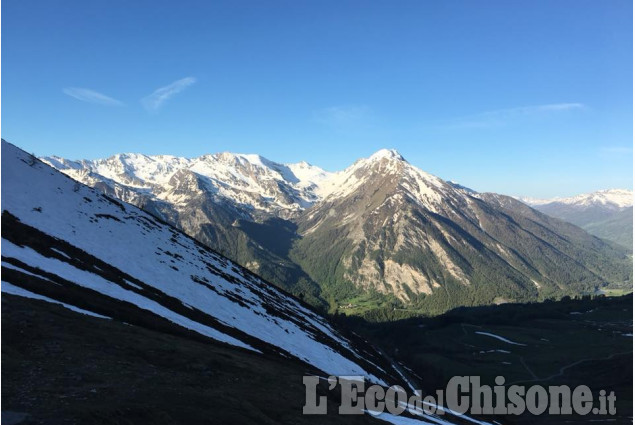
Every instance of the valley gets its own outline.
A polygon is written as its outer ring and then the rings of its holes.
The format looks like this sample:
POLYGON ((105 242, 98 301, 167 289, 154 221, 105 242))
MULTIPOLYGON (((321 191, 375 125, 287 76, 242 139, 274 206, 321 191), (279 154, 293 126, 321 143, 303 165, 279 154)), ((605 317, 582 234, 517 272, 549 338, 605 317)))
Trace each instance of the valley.
MULTIPOLYGON (((611 418, 611 422, 628 423, 633 412, 632 375, 633 345, 632 334, 633 294, 621 297, 566 299, 562 301, 525 304, 509 304, 496 306, 460 308, 432 318, 417 318, 381 323, 370 323, 353 316, 340 316, 339 320, 384 348, 397 363, 406 367, 415 383, 430 393, 444 386, 452 376, 470 376, 476 372, 483 382, 493 382, 496 376, 503 376, 507 387, 514 384, 567 385, 588 385, 594 391, 614 391, 618 396, 617 417, 611 418)), ((562 417, 544 415, 540 417, 540 423, 592 423, 599 419, 591 417, 562 417)), ((506 417, 506 423, 530 424, 536 421, 536 416, 525 415, 515 418, 506 417)))

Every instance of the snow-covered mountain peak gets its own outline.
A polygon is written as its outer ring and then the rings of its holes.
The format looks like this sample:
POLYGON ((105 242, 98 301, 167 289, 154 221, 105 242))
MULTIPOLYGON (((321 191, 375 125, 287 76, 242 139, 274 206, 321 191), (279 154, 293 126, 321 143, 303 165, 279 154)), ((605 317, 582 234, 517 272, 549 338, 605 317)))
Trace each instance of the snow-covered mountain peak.
POLYGON ((580 195, 562 200, 560 202, 587 205, 597 204, 606 205, 614 205, 620 208, 628 207, 633 205, 633 190, 617 189, 608 189, 586 194, 580 195))
POLYGON ((633 205, 633 191, 625 189, 607 189, 589 193, 582 194, 570 197, 566 197, 547 199, 539 199, 523 197, 516 198, 527 204, 533 206, 538 206, 552 204, 560 204, 581 207, 602 206, 616 208, 626 208, 633 205))
POLYGON ((453 188, 441 179, 418 168, 409 163, 394 149, 382 149, 369 157, 358 160, 354 164, 342 171, 333 174, 322 182, 316 190, 317 195, 323 200, 332 200, 349 196, 364 187, 372 187, 376 188, 383 185, 389 181, 393 182, 393 194, 400 193, 401 198, 409 198, 433 211, 437 211, 437 206, 447 194, 455 192, 453 188))
POLYGON ((383 148, 385 149, 381 149, 373 154, 367 159, 370 161, 374 161, 386 159, 390 160, 394 160, 405 161, 405 158, 395 149, 387 149, 383 148))
POLYGON ((533 207, 547 204, 553 201, 553 199, 536 198, 523 196, 513 196, 513 198, 533 207))
POLYGON ((211 155, 207 155, 207 157, 213 157, 216 161, 228 164, 236 164, 245 165, 249 164, 253 166, 260 167, 269 167, 270 165, 275 163, 257 154, 245 154, 226 152, 223 152, 211 155))
POLYGON ((315 166, 305 161, 300 161, 302 162, 285 164, 283 165, 288 168, 299 181, 300 186, 304 187, 313 186, 313 185, 318 186, 326 179, 333 175, 333 173, 327 171, 317 166, 315 166))
POLYGON ((136 153, 128 152, 130 153, 121 153, 113 155, 109 159, 117 160, 121 162, 127 163, 144 162, 152 162, 155 160, 149 156, 144 154, 136 153))

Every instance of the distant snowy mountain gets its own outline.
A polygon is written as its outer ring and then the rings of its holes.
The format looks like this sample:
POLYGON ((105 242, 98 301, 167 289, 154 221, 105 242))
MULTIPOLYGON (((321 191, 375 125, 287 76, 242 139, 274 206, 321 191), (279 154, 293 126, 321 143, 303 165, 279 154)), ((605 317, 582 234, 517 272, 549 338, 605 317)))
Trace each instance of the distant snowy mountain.
POLYGON ((331 174, 305 162, 293 164, 279 164, 257 155, 249 154, 236 154, 226 152, 190 159, 166 155, 149 156, 138 154, 118 154, 106 159, 73 161, 57 157, 47 157, 42 160, 77 180, 93 185, 103 183, 110 186, 124 197, 128 194, 131 198, 141 197, 170 203, 177 206, 184 203, 183 191, 200 189, 206 191, 218 200, 229 200, 246 211, 257 213, 264 212, 283 216, 310 206, 319 199, 316 193, 320 183, 329 178, 331 174))
POLYGON ((546 214, 575 224, 595 235, 615 242, 632 250, 633 238, 633 191, 622 189, 611 189, 565 198, 543 199, 517 198, 546 214))
POLYGON ((528 205, 533 206, 543 205, 552 202, 552 199, 545 199, 528 197, 518 196, 513 196, 513 198, 518 200, 528 205))
POLYGON ((622 189, 608 189, 585 194, 582 194, 571 197, 544 199, 539 199, 527 197, 518 197, 518 199, 527 204, 533 206, 540 206, 550 204, 558 204, 582 207, 601 206, 609 208, 625 208, 633 206, 633 191, 622 189))
POLYGON ((336 310, 340 306, 380 297, 379 307, 394 311, 394 305, 405 304, 426 312, 439 313, 460 305, 485 304, 515 300, 524 301, 585 292, 612 284, 628 285, 632 281, 630 261, 624 252, 615 249, 575 227, 546 216, 507 196, 479 193, 457 183, 443 180, 412 165, 395 150, 383 149, 368 157, 360 159, 344 170, 332 173, 306 163, 280 164, 257 155, 221 153, 190 159, 171 156, 117 155, 104 160, 70 161, 55 156, 42 159, 66 174, 110 196, 129 202, 178 227, 189 235, 315 306, 336 310))

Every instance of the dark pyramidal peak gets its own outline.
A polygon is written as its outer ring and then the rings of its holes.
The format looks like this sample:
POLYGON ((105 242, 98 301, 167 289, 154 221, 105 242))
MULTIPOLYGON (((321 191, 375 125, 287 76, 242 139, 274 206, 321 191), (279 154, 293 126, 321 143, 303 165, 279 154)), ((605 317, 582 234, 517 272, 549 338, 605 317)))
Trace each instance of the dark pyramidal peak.
POLYGON ((42 159, 66 174, 113 197, 137 205, 262 276, 316 306, 333 310, 347 304, 362 315, 373 309, 438 313, 457 306, 534 300, 593 292, 608 286, 627 287, 632 284, 631 260, 627 251, 607 243, 573 225, 541 213, 512 198, 503 195, 479 193, 457 183, 445 181, 410 164, 395 150, 383 149, 339 172, 328 172, 307 163, 281 164, 253 155, 223 153, 191 159, 168 156, 127 156, 125 160, 70 161, 59 158, 42 159))

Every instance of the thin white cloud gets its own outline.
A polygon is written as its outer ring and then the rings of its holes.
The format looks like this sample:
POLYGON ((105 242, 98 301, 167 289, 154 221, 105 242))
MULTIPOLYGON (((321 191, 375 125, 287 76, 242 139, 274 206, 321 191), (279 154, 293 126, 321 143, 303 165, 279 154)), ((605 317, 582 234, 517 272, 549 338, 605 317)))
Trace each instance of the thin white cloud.
POLYGON ((369 107, 365 105, 339 105, 329 107, 316 111, 313 115, 313 119, 317 122, 335 127, 349 127, 358 125, 364 123, 367 119, 371 111, 369 107))
POLYGON ((175 81, 168 85, 157 89, 151 94, 142 99, 141 101, 144 107, 149 111, 156 111, 169 99, 182 91, 189 86, 195 83, 196 79, 193 77, 188 77, 175 81))
POLYGON ((570 110, 581 109, 585 108, 585 105, 581 103, 560 103, 556 104, 537 105, 539 106, 520 108, 525 109, 529 112, 550 111, 565 111, 570 110))
POLYGON ((631 146, 610 146, 608 147, 601 148, 603 153, 614 154, 632 154, 633 152, 633 147, 631 146))
POLYGON ((84 88, 64 88, 63 91, 65 94, 74 98, 81 101, 95 104, 99 104, 109 106, 123 106, 124 104, 120 101, 93 90, 88 89, 84 88))
POLYGON ((455 124, 460 127, 486 128, 499 126, 507 124, 525 117, 531 117, 543 114, 563 112, 577 110, 586 109, 585 105, 581 103, 556 103, 554 104, 549 104, 526 106, 487 111, 469 116, 459 118, 455 124))

